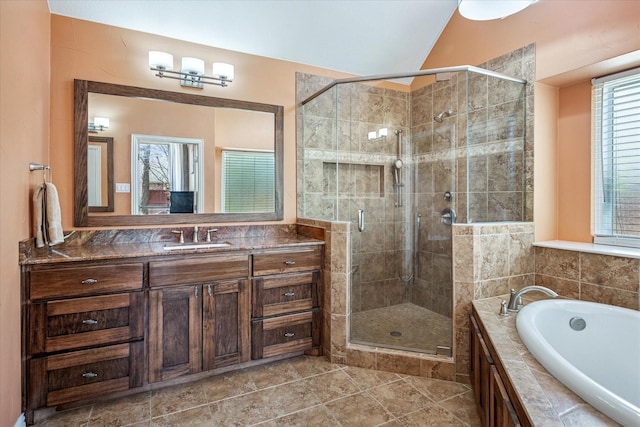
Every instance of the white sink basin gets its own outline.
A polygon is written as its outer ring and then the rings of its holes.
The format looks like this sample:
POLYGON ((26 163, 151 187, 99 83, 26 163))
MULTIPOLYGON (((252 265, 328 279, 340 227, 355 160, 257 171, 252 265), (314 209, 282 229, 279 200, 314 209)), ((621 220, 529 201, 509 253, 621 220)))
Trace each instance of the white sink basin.
POLYGON ((172 251, 173 250, 187 250, 200 249, 219 248, 228 247, 232 244, 228 242, 206 242, 204 243, 180 244, 172 244, 164 246, 164 250, 172 251))

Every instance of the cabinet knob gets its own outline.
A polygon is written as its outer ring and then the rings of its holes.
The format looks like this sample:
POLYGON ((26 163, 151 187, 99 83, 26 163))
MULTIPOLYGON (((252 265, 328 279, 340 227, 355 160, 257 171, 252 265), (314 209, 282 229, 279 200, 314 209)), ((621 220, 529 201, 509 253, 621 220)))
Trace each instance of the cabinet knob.
POLYGON ((285 333, 284 336, 288 338, 292 337, 296 334, 292 333, 285 333))
POLYGON ((284 261, 284 264, 288 266, 292 266, 295 265, 295 261, 291 260, 288 260, 284 261))
POLYGON ((283 294, 285 295, 284 296, 288 297, 292 297, 296 294, 293 292, 287 292, 283 294))
POLYGON ((87 320, 82 320, 82 323, 85 324, 94 325, 98 323, 98 321, 93 319, 85 319, 87 320))
POLYGON ((86 378, 94 378, 98 376, 98 374, 93 372, 87 372, 82 374, 82 376, 86 378))
POLYGON ((99 281, 98 280, 91 278, 87 278, 89 279, 82 280, 81 283, 84 284, 95 284, 99 281))

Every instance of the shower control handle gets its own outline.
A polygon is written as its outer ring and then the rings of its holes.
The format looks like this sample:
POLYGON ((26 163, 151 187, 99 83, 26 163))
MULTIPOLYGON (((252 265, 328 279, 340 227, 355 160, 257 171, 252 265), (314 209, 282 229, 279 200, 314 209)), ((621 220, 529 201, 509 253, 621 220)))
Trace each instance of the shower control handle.
POLYGON ((455 212, 452 208, 446 208, 442 210, 441 215, 441 223, 445 224, 446 225, 451 225, 455 223, 456 221, 457 216, 455 212))
POLYGON ((362 209, 358 209, 358 230, 361 232, 363 232, 365 228, 364 219, 364 210, 362 209))

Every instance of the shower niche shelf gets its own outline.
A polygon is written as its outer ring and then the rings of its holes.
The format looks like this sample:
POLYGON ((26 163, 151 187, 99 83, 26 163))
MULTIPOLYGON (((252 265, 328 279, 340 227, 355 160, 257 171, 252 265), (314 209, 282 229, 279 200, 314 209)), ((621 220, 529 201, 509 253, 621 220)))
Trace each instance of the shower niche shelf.
POLYGON ((385 165, 381 164, 342 162, 323 162, 323 191, 325 196, 330 196, 335 195, 337 189, 341 196, 348 196, 362 198, 381 198, 385 197, 385 165))

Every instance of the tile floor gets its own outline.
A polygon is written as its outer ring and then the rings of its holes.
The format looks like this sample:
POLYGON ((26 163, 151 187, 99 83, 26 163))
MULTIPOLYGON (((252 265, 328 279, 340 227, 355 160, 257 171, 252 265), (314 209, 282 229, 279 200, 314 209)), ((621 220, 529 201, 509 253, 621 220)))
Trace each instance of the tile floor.
POLYGON ((58 413, 36 424, 36 426, 199 426, 358 426, 455 426, 474 427, 480 425, 470 388, 458 383, 332 364, 324 358, 303 356, 205 379, 193 383, 169 387, 58 413))
POLYGON ((395 349, 427 352, 435 354, 438 346, 445 346, 451 348, 452 334, 452 319, 412 303, 404 303, 395 305, 358 312, 351 312, 351 343, 379 346, 395 349), (396 332, 402 334, 397 336, 396 332))

